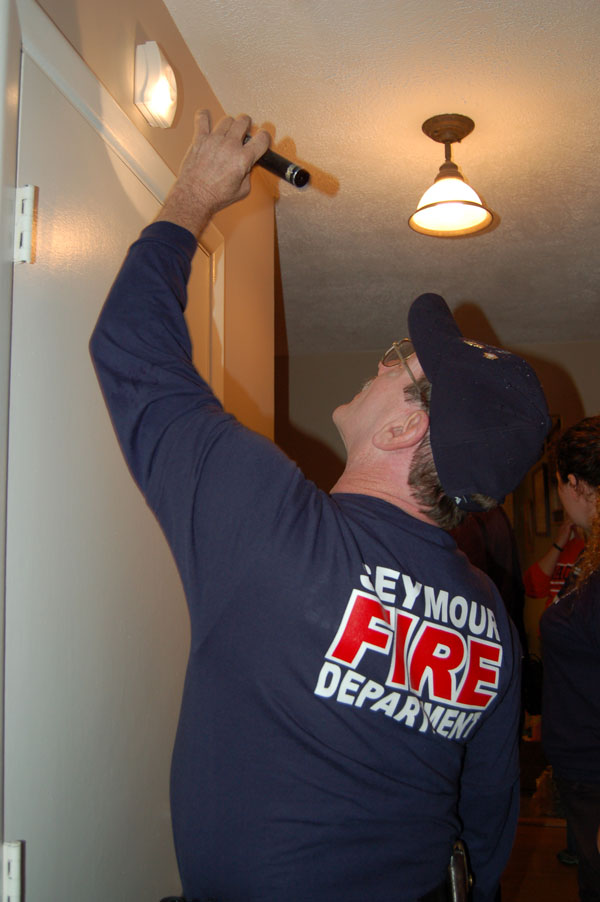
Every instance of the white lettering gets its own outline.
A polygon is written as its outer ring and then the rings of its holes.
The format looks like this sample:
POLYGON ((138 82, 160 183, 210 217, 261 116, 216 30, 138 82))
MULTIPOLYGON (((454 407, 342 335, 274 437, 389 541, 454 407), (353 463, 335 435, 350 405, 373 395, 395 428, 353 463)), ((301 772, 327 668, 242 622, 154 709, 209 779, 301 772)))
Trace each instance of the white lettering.
POLYGON ((391 692, 379 701, 374 704, 371 708, 371 711, 382 710, 385 715, 389 717, 393 716, 399 700, 400 698, 400 694, 396 692, 391 692))
POLYGON ((430 725, 435 729, 439 720, 446 709, 442 706, 438 705, 432 710, 432 702, 426 702, 423 704, 425 716, 430 725))
POLYGON ((488 626, 486 634, 487 638, 494 638, 500 643, 500 637, 498 632, 497 625, 494 613, 488 609, 488 626))
POLYGON ((446 623, 448 620, 448 603, 449 593, 445 590, 440 590, 436 599, 434 588, 425 585, 425 617, 446 623))
POLYGON ((369 591, 374 592, 375 590, 372 582, 370 578, 371 573, 371 569, 367 564, 362 564, 366 572, 360 576, 360 582, 363 587, 369 591))
POLYGON ((405 597, 402 603, 402 606, 411 610, 414 606, 416 600, 422 589, 422 584, 418 582, 414 583, 409 576, 403 574, 402 579, 405 593, 405 597))
POLYGON ((450 729, 451 729, 458 713, 457 709, 446 709, 437 727, 436 732, 443 736, 448 737, 450 729))
POLYGON ((408 727, 413 727, 415 723, 417 715, 422 710, 418 699, 412 696, 408 696, 403 707, 399 713, 395 715, 394 720, 399 721, 405 720, 408 727))
POLYGON ((317 685, 313 693, 324 698, 334 696, 341 677, 341 668, 336 664, 326 662, 321 669, 317 685))
POLYGON ((484 632, 486 624, 486 614, 487 608, 472 600, 469 618, 469 630, 476 635, 478 635, 484 632), (477 621, 477 612, 479 608, 482 617, 478 623, 477 621))
POLYGON ((466 623, 468 615, 468 604, 465 598, 460 596, 454 596, 450 602, 449 613, 451 623, 457 628, 462 628, 466 623))
POLYGON ((378 712, 422 733, 433 731, 447 739, 464 741, 474 728, 484 708, 494 699, 498 685, 502 654, 497 621, 494 612, 479 602, 420 582, 390 567, 364 565, 360 580, 363 588, 352 591, 336 635, 319 674, 314 694, 343 704, 378 712), (389 673, 386 683, 379 683, 359 666, 368 650, 389 657, 389 673), (418 613, 408 613, 418 605, 418 613))
POLYGON ((339 691, 336 699, 343 704, 354 705, 354 695, 358 690, 360 686, 365 680, 365 676, 354 671, 348 670, 345 674, 342 680, 339 691))
POLYGON ((384 691, 383 686, 369 679, 360 691, 357 697, 355 705, 357 707, 361 707, 366 699, 378 699, 383 695, 384 691))
POLYGON ((376 570, 375 591, 379 598, 384 602, 389 602, 393 603, 395 600, 395 593, 396 583, 400 575, 398 571, 391 569, 377 566, 376 570))
POLYGON ((469 726, 470 726, 474 716, 474 712, 459 711, 454 725, 447 738, 453 738, 460 739, 469 726))

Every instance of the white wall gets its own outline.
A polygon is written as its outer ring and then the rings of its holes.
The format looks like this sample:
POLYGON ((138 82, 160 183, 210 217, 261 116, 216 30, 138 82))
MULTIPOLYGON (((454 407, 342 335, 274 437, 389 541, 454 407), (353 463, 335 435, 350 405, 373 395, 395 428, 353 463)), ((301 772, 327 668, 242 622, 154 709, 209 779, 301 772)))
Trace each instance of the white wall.
MULTIPOLYGON (((12 250, 14 214, 14 199, 16 170, 18 91, 20 41, 17 17, 13 0, 0 0, 0 239, 0 591, 3 595, 5 580, 5 551, 6 525, 5 521, 8 424, 8 403, 12 298, 12 250)), ((4 773, 3 732, 0 736, 0 822, 3 836, 3 777, 4 773)), ((4 691, 3 682, 3 667, 0 671, 0 715, 3 720, 4 691)), ((3 632, 4 619, 0 617, 0 649, 4 644, 3 632)))

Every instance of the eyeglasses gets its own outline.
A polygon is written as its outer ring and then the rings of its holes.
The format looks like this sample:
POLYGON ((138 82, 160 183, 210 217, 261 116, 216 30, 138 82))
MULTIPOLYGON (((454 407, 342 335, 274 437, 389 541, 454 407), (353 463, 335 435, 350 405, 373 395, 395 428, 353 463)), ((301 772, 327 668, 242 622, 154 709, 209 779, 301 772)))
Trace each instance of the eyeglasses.
POLYGON ((392 345, 386 352, 381 359, 381 364, 387 367, 390 367, 402 364, 406 370, 410 378, 418 392, 420 397, 422 397, 422 392, 407 362, 409 358, 415 355, 415 350, 412 342, 409 338, 405 338, 400 341, 395 341, 392 345))

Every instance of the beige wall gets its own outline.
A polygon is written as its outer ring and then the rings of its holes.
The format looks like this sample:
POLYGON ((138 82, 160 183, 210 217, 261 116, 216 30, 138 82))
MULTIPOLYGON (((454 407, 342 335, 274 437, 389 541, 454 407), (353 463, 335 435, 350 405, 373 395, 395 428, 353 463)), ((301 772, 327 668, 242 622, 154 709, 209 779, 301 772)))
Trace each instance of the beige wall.
POLYGON ((540 343, 533 345, 522 344, 513 349, 531 362, 539 376, 546 392, 551 413, 561 415, 563 426, 571 425, 583 417, 600 413, 600 342, 579 341, 567 342, 540 343))
MULTIPOLYGON (((190 53, 182 37, 161 0, 104 0, 100 6, 97 0, 38 0, 40 5, 172 170, 176 172, 191 138, 194 110, 208 107, 215 122, 224 111, 190 53), (178 108, 172 129, 159 129, 149 127, 133 103, 134 46, 147 40, 156 40, 172 65, 178 82, 178 108)), ((269 436, 273 435, 274 404, 273 395, 273 315, 274 197, 259 170, 253 174, 253 189, 248 199, 215 217, 215 224, 225 237, 226 345, 225 405, 248 425, 269 436)))
POLYGON ((302 355, 290 357, 286 363, 280 360, 277 370, 278 380, 283 380, 282 370, 289 379, 288 408, 278 403, 276 422, 276 441, 300 466, 306 475, 325 491, 329 490, 341 472, 345 455, 343 444, 332 422, 331 413, 336 406, 349 400, 375 372, 379 354, 375 352, 357 353, 333 353, 326 355, 302 355))

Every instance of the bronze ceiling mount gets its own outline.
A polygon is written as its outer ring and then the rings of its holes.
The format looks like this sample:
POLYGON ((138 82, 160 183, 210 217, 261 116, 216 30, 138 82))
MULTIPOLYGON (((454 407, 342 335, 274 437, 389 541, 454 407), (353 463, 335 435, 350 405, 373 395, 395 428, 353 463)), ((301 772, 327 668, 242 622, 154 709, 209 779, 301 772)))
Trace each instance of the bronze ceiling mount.
POLYGON ((459 114, 441 114, 430 118, 423 123, 422 128, 423 132, 430 138, 435 141, 446 144, 459 142, 473 131, 475 124, 473 120, 466 116, 459 114))

